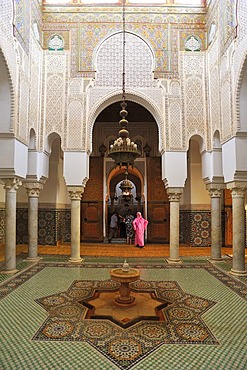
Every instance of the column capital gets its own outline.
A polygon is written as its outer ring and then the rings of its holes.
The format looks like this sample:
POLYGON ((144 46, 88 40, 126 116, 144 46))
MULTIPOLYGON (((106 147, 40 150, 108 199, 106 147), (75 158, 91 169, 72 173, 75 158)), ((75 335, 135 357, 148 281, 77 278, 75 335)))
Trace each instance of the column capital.
POLYGON ((26 190, 28 197, 39 197, 40 192, 43 188, 43 184, 42 184, 38 182, 24 182, 24 184, 23 185, 26 190))
POLYGON ((69 195, 71 200, 81 200, 81 197, 84 191, 84 187, 82 186, 67 186, 67 191, 68 189, 69 195))
POLYGON ((226 185, 222 182, 209 182, 211 183, 206 183, 206 188, 208 191, 212 189, 222 190, 226 188, 226 185))
POLYGON ((22 185, 22 181, 18 178, 7 178, 5 179, 1 179, 0 182, 4 187, 4 189, 9 190, 15 190, 15 191, 22 185))
POLYGON ((232 182, 227 184, 227 189, 230 189, 231 191, 232 197, 244 197, 247 189, 247 182, 237 181, 232 182))
POLYGON ((209 188, 209 190, 207 186, 207 189, 211 198, 220 198, 222 193, 222 189, 218 188, 209 188))
POLYGON ((247 182, 245 181, 233 181, 226 184, 227 189, 231 189, 230 190, 234 188, 236 188, 247 189, 247 182))
POLYGON ((183 188, 168 187, 166 190, 167 192, 169 201, 178 202, 180 201, 182 193, 183 193, 183 188))

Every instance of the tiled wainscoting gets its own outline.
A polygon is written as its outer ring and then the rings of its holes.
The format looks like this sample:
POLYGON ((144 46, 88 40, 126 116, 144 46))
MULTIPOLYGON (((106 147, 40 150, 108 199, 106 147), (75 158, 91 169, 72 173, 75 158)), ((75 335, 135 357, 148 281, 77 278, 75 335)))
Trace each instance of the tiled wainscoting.
MULTIPOLYGON (((41 245, 55 245, 59 242, 70 242, 70 222, 71 218, 70 209, 42 209, 40 208, 38 212, 38 243, 41 245)), ((28 244, 28 210, 17 208, 17 244, 28 244)))
POLYGON ((180 243, 185 243, 192 246, 209 246, 211 243, 211 211, 194 211, 188 210, 190 211, 180 211, 180 243))
MULTIPOLYGON (((70 242, 70 209, 48 209, 40 208, 38 214, 39 230, 38 243, 41 245, 55 245, 59 242, 70 242)), ((211 215, 210 211, 188 211, 180 210, 180 243, 185 243, 192 246, 209 246, 211 243, 211 215)), ((28 212, 27 208, 17 208, 17 244, 28 244, 28 212)), ((5 214, 5 210, 0 208, 0 242, 4 242, 5 214)))

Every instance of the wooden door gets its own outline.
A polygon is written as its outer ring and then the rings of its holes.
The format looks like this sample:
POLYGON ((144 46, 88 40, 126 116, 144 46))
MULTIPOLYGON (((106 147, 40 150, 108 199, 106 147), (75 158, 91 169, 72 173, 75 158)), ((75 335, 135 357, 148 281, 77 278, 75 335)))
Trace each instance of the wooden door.
POLYGON ((91 157, 90 162, 89 179, 87 183, 82 197, 81 206, 81 241, 84 242, 84 241, 99 242, 103 241, 103 157, 91 157))
POLYGON ((222 243, 223 245, 228 247, 232 246, 232 201, 231 192, 229 189, 225 189, 227 190, 224 190, 224 212, 223 217, 224 229, 223 227, 224 233, 222 243))
POLYGON ((151 157, 147 159, 147 207, 149 224, 148 227, 148 242, 159 243, 169 243, 169 221, 170 217, 169 212, 169 203, 167 195, 161 176, 161 157, 151 157))
POLYGON ((148 208, 149 227, 148 240, 150 242, 159 242, 168 243, 169 241, 169 226, 168 228, 169 220, 169 203, 160 204, 156 204, 152 202, 150 202, 148 208))
POLYGON ((94 242, 101 241, 103 240, 102 231, 102 205, 103 207, 102 201, 99 202, 95 201, 83 201, 82 199, 81 206, 81 221, 82 219, 81 226, 81 241, 90 241, 94 242))

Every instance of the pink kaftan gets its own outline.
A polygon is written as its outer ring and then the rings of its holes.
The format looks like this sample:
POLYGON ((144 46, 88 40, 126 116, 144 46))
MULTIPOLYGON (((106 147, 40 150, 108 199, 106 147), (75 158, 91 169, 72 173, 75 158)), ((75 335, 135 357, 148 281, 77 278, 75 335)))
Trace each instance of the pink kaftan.
POLYGON ((134 220, 132 224, 133 224, 133 228, 135 231, 135 245, 138 246, 143 247, 144 245, 144 232, 148 224, 148 221, 142 217, 141 213, 139 212, 137 212, 137 216, 134 220))

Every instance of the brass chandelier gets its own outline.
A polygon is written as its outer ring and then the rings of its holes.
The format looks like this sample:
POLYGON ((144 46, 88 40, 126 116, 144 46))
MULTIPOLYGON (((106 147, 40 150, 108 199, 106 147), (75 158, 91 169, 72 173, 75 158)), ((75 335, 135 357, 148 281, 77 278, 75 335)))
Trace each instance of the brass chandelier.
MULTIPOLYGON (((140 155, 137 146, 129 137, 129 133, 127 128, 128 124, 128 120, 126 118, 128 114, 126 108, 127 106, 125 92, 125 61, 126 43, 125 20, 125 0, 123 0, 122 4, 123 36, 123 60, 122 83, 122 97, 120 116, 121 118, 119 122, 120 127, 121 127, 118 133, 119 136, 110 147, 108 154, 108 156, 114 160, 116 166, 125 167, 128 175, 128 167, 131 166, 133 167, 134 162, 140 155)), ((126 176, 126 180, 128 181, 126 176)))
POLYGON ((125 179, 120 183, 119 188, 121 189, 122 193, 122 197, 127 201, 129 201, 132 197, 133 196, 131 192, 134 187, 131 182, 127 177, 128 176, 128 172, 126 168, 125 175, 125 179))

